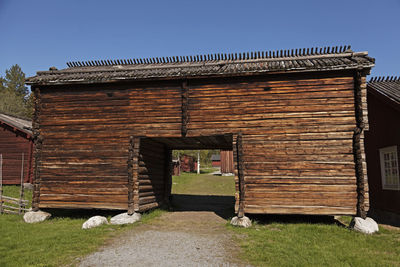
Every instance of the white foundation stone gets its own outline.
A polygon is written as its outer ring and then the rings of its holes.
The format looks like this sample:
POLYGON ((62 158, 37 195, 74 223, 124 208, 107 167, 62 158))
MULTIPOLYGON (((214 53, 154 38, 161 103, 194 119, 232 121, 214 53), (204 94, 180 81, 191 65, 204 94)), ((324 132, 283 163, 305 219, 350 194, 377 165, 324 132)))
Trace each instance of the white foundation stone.
POLYGON ((83 223, 82 228, 83 229, 88 229, 92 228, 97 227, 104 224, 108 224, 108 221, 106 217, 100 216, 94 216, 90 218, 85 222, 83 223))
POLYGON ((230 223, 231 223, 231 225, 247 228, 251 226, 251 221, 248 217, 244 216, 241 218, 240 218, 236 216, 234 217, 233 217, 230 223))
POLYGON ((377 223, 371 218, 367 217, 366 219, 362 219, 361 217, 354 217, 350 224, 350 228, 351 228, 359 232, 367 234, 371 234, 379 231, 379 228, 377 223))
POLYGON ((30 211, 25 213, 23 217, 24 221, 27 223, 36 223, 44 221, 52 216, 51 215, 51 214, 47 212, 42 211, 38 210, 40 211, 30 211))
POLYGON ((123 213, 115 216, 110 219, 110 223, 114 225, 131 224, 136 222, 140 220, 141 218, 141 217, 140 213, 133 213, 132 215, 128 215, 128 213, 123 213))

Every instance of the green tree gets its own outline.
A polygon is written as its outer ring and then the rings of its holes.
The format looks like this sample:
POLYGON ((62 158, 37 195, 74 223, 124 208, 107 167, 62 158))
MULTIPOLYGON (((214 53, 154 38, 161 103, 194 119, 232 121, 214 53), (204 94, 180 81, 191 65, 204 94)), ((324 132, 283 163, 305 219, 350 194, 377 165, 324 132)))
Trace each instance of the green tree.
POLYGON ((5 84, 4 86, 5 82, 4 78, 0 76, 0 94, 4 89, 5 91, 5 84))
POLYGON ((20 66, 18 64, 14 64, 10 69, 6 70, 5 80, 4 84, 7 89, 14 92, 18 95, 25 97, 28 93, 28 89, 25 85, 25 74, 22 70, 20 66))
POLYGON ((11 68, 6 70, 6 74, 4 78, 0 76, 0 112, 23 117, 31 118, 33 111, 32 97, 29 93, 28 89, 25 85, 25 74, 22 70, 19 65, 15 64, 11 68))

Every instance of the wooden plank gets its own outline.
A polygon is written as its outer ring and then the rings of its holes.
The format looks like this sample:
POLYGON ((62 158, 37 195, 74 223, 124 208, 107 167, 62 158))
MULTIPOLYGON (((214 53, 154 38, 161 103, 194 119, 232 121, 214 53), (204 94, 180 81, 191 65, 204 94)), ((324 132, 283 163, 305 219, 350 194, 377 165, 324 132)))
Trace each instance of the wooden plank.
POLYGON ((239 189, 239 202, 238 217, 241 218, 244 216, 244 205, 246 193, 245 190, 245 183, 244 170, 245 166, 243 156, 243 139, 242 134, 243 133, 239 132, 236 138, 237 138, 237 143, 236 141, 237 149, 237 167, 238 171, 239 189))

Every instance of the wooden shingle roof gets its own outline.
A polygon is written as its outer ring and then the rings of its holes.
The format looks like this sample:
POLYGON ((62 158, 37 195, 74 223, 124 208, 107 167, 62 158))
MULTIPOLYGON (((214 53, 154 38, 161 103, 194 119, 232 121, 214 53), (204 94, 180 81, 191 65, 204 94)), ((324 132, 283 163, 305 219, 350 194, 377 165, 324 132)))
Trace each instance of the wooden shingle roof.
POLYGON ((39 71, 36 76, 28 78, 26 83, 32 85, 70 84, 75 83, 101 83, 128 80, 173 79, 199 77, 238 76, 242 75, 261 74, 271 72, 308 71, 316 71, 370 68, 374 66, 375 60, 368 56, 368 52, 353 52, 348 45, 339 47, 310 48, 275 51, 227 54, 216 54, 174 57, 116 60, 99 60, 83 62, 67 62, 68 69, 59 70, 52 68, 48 71, 39 71))
POLYGON ((370 80, 367 85, 368 90, 372 90, 379 93, 394 102, 400 105, 400 77, 395 77, 391 76, 393 77, 375 77, 370 80))

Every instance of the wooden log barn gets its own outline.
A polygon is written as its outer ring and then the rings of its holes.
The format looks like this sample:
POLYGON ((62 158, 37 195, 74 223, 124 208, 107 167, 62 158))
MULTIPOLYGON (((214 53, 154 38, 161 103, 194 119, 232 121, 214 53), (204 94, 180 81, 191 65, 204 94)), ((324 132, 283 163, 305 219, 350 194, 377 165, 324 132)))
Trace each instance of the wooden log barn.
POLYGON ((368 188, 364 150, 364 130, 367 126, 366 77, 375 61, 365 52, 355 52, 348 46, 260 52, 119 60, 104 60, 67 63, 68 68, 59 70, 53 67, 28 79, 35 96, 35 112, 33 122, 35 145, 35 175, 33 203, 34 209, 45 208, 90 208, 126 210, 130 213, 147 210, 168 202, 171 191, 171 149, 209 149, 234 150, 235 163, 236 199, 235 209, 240 218, 245 213, 357 215, 364 217, 368 206, 368 188))
POLYGON ((400 174, 399 170, 400 154, 400 78, 388 77, 375 77, 370 80, 367 85, 367 92, 369 120, 370 125, 369 129, 365 134, 366 144, 367 168, 368 172, 371 204, 371 211, 374 216, 388 219, 397 217, 397 224, 400 224, 400 174))
POLYGON ((23 181, 27 183, 32 183, 33 172, 32 174, 33 166, 33 141, 31 129, 32 126, 31 121, 3 113, 0 113, 0 153, 3 159, 2 166, 2 174, 3 184, 21 184, 21 169, 23 169, 23 181))

